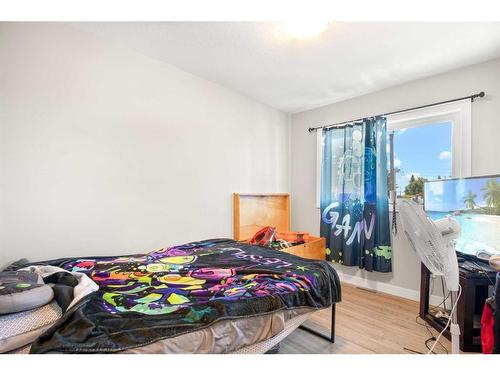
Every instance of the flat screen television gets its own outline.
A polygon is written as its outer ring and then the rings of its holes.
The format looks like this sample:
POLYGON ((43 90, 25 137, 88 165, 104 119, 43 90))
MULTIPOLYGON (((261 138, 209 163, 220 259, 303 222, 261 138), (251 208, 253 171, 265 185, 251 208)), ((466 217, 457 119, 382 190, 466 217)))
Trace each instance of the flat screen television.
POLYGON ((477 257, 482 254, 500 254, 500 175, 487 176, 458 179, 448 179, 428 181, 424 182, 424 208, 428 216, 435 220, 450 215, 461 223, 461 237, 456 241, 455 248, 458 253, 477 257))

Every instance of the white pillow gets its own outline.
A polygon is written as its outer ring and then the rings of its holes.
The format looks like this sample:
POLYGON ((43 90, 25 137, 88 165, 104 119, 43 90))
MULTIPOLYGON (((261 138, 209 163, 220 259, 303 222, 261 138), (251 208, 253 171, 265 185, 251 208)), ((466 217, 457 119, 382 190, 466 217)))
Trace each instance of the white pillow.
POLYGON ((0 316, 0 353, 4 353, 10 351, 20 348, 35 341, 38 337, 55 323, 62 315, 61 309, 55 301, 41 307, 30 310, 17 313, 8 314, 0 316))

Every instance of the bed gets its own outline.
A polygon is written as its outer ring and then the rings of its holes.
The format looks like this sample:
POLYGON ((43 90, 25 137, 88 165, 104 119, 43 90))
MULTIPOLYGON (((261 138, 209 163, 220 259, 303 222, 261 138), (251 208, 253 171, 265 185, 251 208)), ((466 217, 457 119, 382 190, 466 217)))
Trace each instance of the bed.
POLYGON ((115 257, 90 257, 68 258, 36 263, 59 267, 70 272, 84 273, 98 285, 98 290, 88 295, 63 314, 60 319, 30 346, 20 351, 36 353, 263 353, 274 347, 314 312, 331 306, 340 301, 341 296, 340 283, 335 270, 325 261, 308 260, 291 254, 228 239, 212 239, 161 249, 147 253, 115 257))

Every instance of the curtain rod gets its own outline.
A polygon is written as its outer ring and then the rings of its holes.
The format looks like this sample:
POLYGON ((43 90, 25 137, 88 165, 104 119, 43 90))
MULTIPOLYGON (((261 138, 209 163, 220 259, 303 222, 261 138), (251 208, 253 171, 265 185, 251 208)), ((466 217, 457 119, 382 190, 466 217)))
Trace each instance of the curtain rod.
MULTIPOLYGON (((479 93, 463 97, 425 105, 405 109, 391 112, 377 115, 372 117, 393 115, 394 114, 406 112, 414 110, 421 109, 429 107, 453 102, 462 100, 469 99, 473 102, 475 98, 481 98, 485 96, 485 92, 483 90, 479 93)), ((363 118, 359 118, 359 119, 348 121, 341 122, 323 126, 317 127, 311 127, 307 130, 310 132, 325 128, 336 127, 343 127, 348 126, 347 124, 363 120, 363 118)))

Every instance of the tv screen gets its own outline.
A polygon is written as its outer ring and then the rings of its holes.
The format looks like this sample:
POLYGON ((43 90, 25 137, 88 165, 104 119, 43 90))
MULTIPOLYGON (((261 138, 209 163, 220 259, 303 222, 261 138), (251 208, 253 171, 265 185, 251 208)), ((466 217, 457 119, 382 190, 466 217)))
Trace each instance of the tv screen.
POLYGON ((456 251, 469 255, 476 256, 481 252, 486 252, 490 254, 500 254, 500 175, 492 176, 428 181, 424 182, 424 207, 427 214, 433 221, 450 215, 461 223, 461 236, 456 242, 455 247, 456 251))

